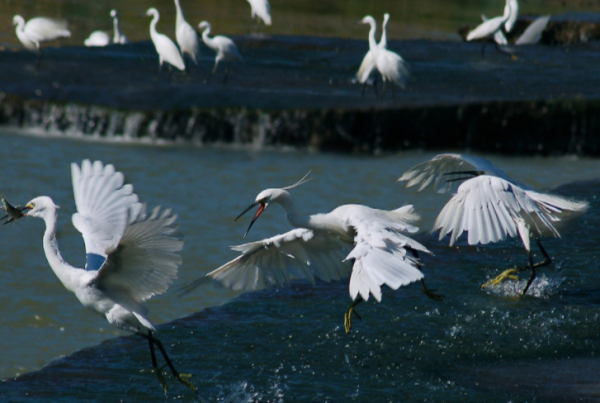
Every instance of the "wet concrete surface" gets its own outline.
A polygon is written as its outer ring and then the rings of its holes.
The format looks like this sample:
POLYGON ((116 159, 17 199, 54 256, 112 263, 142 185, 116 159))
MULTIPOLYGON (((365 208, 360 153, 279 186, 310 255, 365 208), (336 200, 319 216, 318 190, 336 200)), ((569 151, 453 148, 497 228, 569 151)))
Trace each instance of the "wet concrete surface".
POLYGON ((200 143, 220 142, 265 145, 290 145, 330 150, 375 152, 411 148, 459 148, 506 153, 523 153, 600 155, 600 140, 595 137, 599 123, 596 118, 600 97, 600 43, 592 42, 565 47, 543 45, 511 48, 515 57, 496 52, 490 45, 482 59, 480 43, 442 42, 423 40, 391 41, 388 48, 401 54, 408 63, 412 74, 405 89, 395 88, 395 98, 389 88, 381 100, 382 82, 378 82, 379 98, 371 85, 362 95, 362 86, 354 82, 354 75, 368 47, 367 41, 316 37, 234 37, 244 57, 244 63, 232 63, 228 82, 223 84, 224 65, 211 77, 214 55, 204 47, 199 66, 192 66, 187 73, 158 71, 158 61, 151 41, 100 48, 68 47, 44 49, 40 69, 35 70, 36 54, 23 51, 0 51, 0 90, 4 95, 0 104, 0 125, 41 131, 79 135, 140 137, 190 140, 200 143))

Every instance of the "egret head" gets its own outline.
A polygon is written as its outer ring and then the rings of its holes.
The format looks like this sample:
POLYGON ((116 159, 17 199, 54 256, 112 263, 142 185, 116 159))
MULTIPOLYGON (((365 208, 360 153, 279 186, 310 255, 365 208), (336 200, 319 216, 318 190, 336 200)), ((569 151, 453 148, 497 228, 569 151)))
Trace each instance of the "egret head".
POLYGON ((110 16, 114 18, 118 17, 117 16, 117 11, 114 9, 113 8, 110 12, 110 16))
POLYGON ((152 16, 155 17, 159 16, 159 13, 157 9, 155 8, 150 8, 146 11, 146 15, 148 16, 152 16))
POLYGON ((361 20, 360 19, 360 23, 374 25, 376 24, 374 19, 372 16, 368 15, 361 20))
POLYGON ((199 23, 199 27, 202 31, 203 30, 207 28, 209 29, 211 28, 211 24, 207 21, 203 21, 199 23))
POLYGON ((14 15, 12 24, 13 26, 26 23, 25 22, 24 19, 21 15, 14 15))
POLYGON ((51 212, 55 212, 59 207, 55 205, 53 201, 50 197, 45 196, 41 196, 33 199, 24 206, 23 215, 29 217, 36 217, 43 218, 51 212))

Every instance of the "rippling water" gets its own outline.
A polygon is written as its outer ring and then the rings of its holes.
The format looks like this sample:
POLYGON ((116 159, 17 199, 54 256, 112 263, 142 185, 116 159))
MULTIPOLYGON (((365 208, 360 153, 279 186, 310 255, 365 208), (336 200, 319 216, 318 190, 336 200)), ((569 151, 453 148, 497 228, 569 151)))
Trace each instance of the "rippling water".
MULTIPOLYGON (((491 160, 513 177, 538 189, 558 188, 559 193, 589 200, 593 208, 559 238, 543 241, 555 264, 541 270, 530 297, 519 298, 515 291, 524 285, 511 282, 484 292, 478 286, 505 268, 525 263, 525 254, 519 240, 483 247, 468 247, 464 240, 453 248, 426 233, 447 197, 429 191, 418 194, 394 182, 404 170, 435 155, 418 152, 372 157, 301 152, 99 143, 18 136, 3 132, 1 154, 3 173, 0 189, 11 202, 23 204, 37 195, 49 195, 60 205, 58 238, 66 261, 83 266, 85 257, 82 239, 69 221, 74 210, 69 163, 88 158, 115 164, 147 204, 171 207, 177 212, 186 241, 180 275, 182 281, 194 279, 236 256, 227 246, 270 236, 290 228, 280 207, 269 209, 255 225, 246 240, 242 238, 248 221, 232 222, 263 188, 290 185, 311 169, 314 180, 291 191, 301 213, 326 212, 343 203, 358 203, 389 209, 413 202, 423 218, 418 240, 426 244, 436 256, 424 258, 427 283, 447 296, 441 303, 427 299, 416 284, 393 291, 386 289, 381 303, 362 303, 358 309, 363 318, 347 336, 343 329, 342 316, 349 303, 347 279, 336 283, 296 283, 289 289, 272 289, 236 297, 235 293, 215 287, 202 288, 181 299, 169 294, 150 300, 151 318, 158 324, 181 319, 159 327, 160 335, 180 371, 193 373, 203 401, 526 401, 535 396, 542 401, 572 401, 574 394, 592 399, 598 392, 598 379, 586 380, 599 369, 595 359, 600 352, 598 307, 600 300, 599 240, 600 160, 568 158, 512 158, 491 156, 491 160)), ((26 219, 1 227, 0 254, 0 303, 4 310, 0 318, 0 377, 12 377, 52 364, 40 372, 0 383, 0 396, 23 397, 26 390, 34 398, 70 401, 111 401, 117 398, 163 400, 162 391, 151 370, 147 344, 137 337, 112 338, 123 333, 110 328, 105 319, 90 313, 63 287, 48 266, 42 250, 43 221, 26 219), (52 362, 56 358, 102 342, 98 348, 82 350, 70 357, 52 362)), ((171 380, 172 399, 193 397, 171 380)))

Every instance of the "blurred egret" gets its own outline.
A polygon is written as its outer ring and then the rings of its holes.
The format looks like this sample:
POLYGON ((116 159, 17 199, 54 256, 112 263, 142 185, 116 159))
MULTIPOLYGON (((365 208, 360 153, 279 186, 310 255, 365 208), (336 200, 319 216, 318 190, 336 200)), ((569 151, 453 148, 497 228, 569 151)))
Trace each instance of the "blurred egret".
POLYGON ((114 9, 110 10, 110 14, 113 19, 113 26, 114 30, 113 43, 118 44, 126 44, 130 43, 129 39, 122 33, 119 27, 118 12, 114 9))
MULTIPOLYGON (((506 0, 506 3, 503 16, 492 18, 485 21, 474 29, 470 31, 466 38, 467 41, 482 39, 486 39, 483 44, 482 49, 482 56, 483 58, 485 46, 490 38, 494 37, 499 30, 501 30, 502 25, 507 22, 511 14, 511 9, 510 2, 514 0, 506 0)), ((497 50, 501 52, 503 51, 498 47, 498 43, 494 42, 497 50)))
POLYGON ((518 16, 519 9, 518 0, 509 0, 506 7, 510 7, 510 13, 509 17, 505 23, 504 25, 507 32, 511 32, 517 20, 518 16))
POLYGON ((148 310, 144 302, 154 295, 164 293, 175 278, 181 261, 179 253, 183 246, 183 241, 177 234, 176 215, 172 214, 170 209, 162 210, 159 206, 147 215, 145 204, 140 203, 130 184, 124 184, 124 176, 111 165, 84 160, 80 168, 77 164, 72 164, 72 182, 77 211, 72 217, 73 226, 83 235, 86 251, 86 265, 84 269, 73 267, 64 261, 59 250, 56 237, 58 208, 50 197, 42 196, 32 199, 25 207, 30 210, 23 215, 44 219, 46 226, 43 241, 44 250, 51 268, 66 288, 75 294, 83 305, 105 317, 109 323, 120 329, 136 333, 148 340, 154 370, 166 394, 167 384, 156 359, 154 348, 155 344, 162 354, 174 377, 192 390, 197 390, 188 379, 191 375, 179 374, 175 369, 162 344, 154 335, 156 330, 147 316, 148 310))
MULTIPOLYGON (((259 193, 254 202, 235 219, 240 217, 254 207, 259 206, 248 228, 247 233, 258 218, 271 204, 279 204, 284 208, 289 223, 297 228, 286 233, 259 241, 231 248, 242 253, 240 256, 183 288, 187 293, 209 279, 217 281, 234 290, 255 291, 274 285, 284 286, 292 279, 307 279, 314 283, 315 277, 327 282, 351 276, 349 287, 350 296, 354 301, 345 314, 345 328, 348 333, 351 329, 351 316, 356 305, 371 295, 379 302, 382 297, 381 286, 385 284, 394 290, 420 279, 424 287, 423 275, 419 269, 418 252, 431 253, 427 248, 404 234, 417 232, 419 228, 412 224, 419 219, 411 204, 392 211, 379 210, 360 205, 343 205, 326 214, 304 216, 297 212, 289 190, 305 182, 306 176, 294 185, 279 189, 268 189, 259 193)), ((439 296, 424 288, 431 298, 439 299, 439 296)))
POLYGON ((257 26, 260 18, 264 23, 264 24, 268 26, 272 25, 271 14, 271 10, 270 5, 268 0, 248 0, 251 6, 251 18, 257 20, 257 26))
POLYGON ((156 25, 160 18, 158 10, 154 8, 149 8, 146 13, 147 16, 152 16, 153 18, 150 24, 150 35, 159 56, 159 72, 163 62, 166 62, 182 71, 185 70, 185 65, 183 59, 179 50, 170 38, 163 34, 158 33, 156 29, 156 25))
MULTIPOLYGON (((389 14, 385 12, 382 28, 382 35, 379 44, 376 44, 375 39, 376 25, 375 20, 370 16, 363 17, 362 23, 372 24, 369 34, 369 50, 363 59, 356 76, 359 82, 363 84, 362 96, 364 96, 364 92, 369 78, 375 69, 376 67, 376 61, 374 55, 378 49, 383 49, 387 48, 387 39, 386 28, 389 18, 389 14), (373 50, 375 46, 377 49, 373 50)), ((374 79, 374 89, 377 96, 376 78, 374 79)))
POLYGON ((187 54, 197 66, 197 55, 198 55, 200 46, 198 36, 195 30, 185 19, 179 0, 174 0, 176 9, 176 40, 183 55, 187 54))
POLYGON ((219 35, 210 38, 209 36, 211 29, 210 23, 206 21, 202 21, 199 25, 199 29, 203 30, 202 35, 203 42, 210 48, 217 53, 213 70, 212 71, 213 75, 216 71, 219 61, 223 60, 225 64, 225 72, 224 83, 226 83, 229 71, 227 61, 232 61, 237 60, 242 61, 242 57, 235 43, 229 38, 225 36, 219 35))
POLYGON ((549 15, 539 17, 534 21, 530 24, 520 37, 519 37, 515 43, 517 45, 532 45, 537 43, 541 38, 543 32, 547 26, 551 15, 549 15))
POLYGON ((67 23, 66 21, 43 17, 31 18, 26 24, 23 17, 17 14, 13 18, 13 23, 16 27, 16 35, 26 49, 38 52, 38 57, 35 65, 38 66, 41 58, 41 51, 40 42, 48 41, 63 37, 70 37, 71 33, 67 28, 67 23))
POLYGON ((468 244, 473 245, 502 241, 509 237, 520 236, 528 256, 528 266, 507 270, 495 279, 483 285, 496 284, 507 278, 518 279, 514 274, 529 269, 531 274, 522 294, 526 293, 536 276, 535 268, 550 265, 551 259, 541 244, 539 237, 549 235, 560 237, 557 226, 584 213, 588 207, 588 203, 570 200, 560 196, 536 192, 511 180, 507 175, 484 158, 455 154, 441 154, 426 162, 419 164, 403 174, 399 181, 407 181, 407 187, 418 185, 420 191, 432 184, 437 192, 447 192, 454 181, 465 180, 458 188, 456 193, 445 206, 437 217, 432 231, 440 230, 439 239, 449 234, 451 247, 464 231, 468 231, 468 244), (534 239, 546 260, 534 264, 530 249, 530 236, 534 239))
POLYGON ((110 37, 106 32, 102 31, 95 31, 90 34, 90 36, 84 40, 84 45, 90 47, 100 47, 108 45, 110 42, 110 37))
MULTIPOLYGON (((493 38, 495 42, 499 45, 508 45, 508 42, 502 30, 500 29, 494 34, 493 38)), ((488 20, 486 16, 482 14, 481 17, 483 22, 487 21, 488 20)))

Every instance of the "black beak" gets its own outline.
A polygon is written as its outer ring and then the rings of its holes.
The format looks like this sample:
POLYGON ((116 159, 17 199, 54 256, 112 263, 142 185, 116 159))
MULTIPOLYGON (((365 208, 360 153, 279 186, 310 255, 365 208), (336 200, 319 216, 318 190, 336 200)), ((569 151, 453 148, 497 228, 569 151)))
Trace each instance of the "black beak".
POLYGON ((234 221, 236 221, 242 216, 254 207, 258 205, 259 205, 259 207, 246 232, 244 235, 245 238, 247 234, 256 220, 262 213, 265 209, 266 208, 266 204, 262 201, 257 201, 252 204, 241 213, 234 221))

